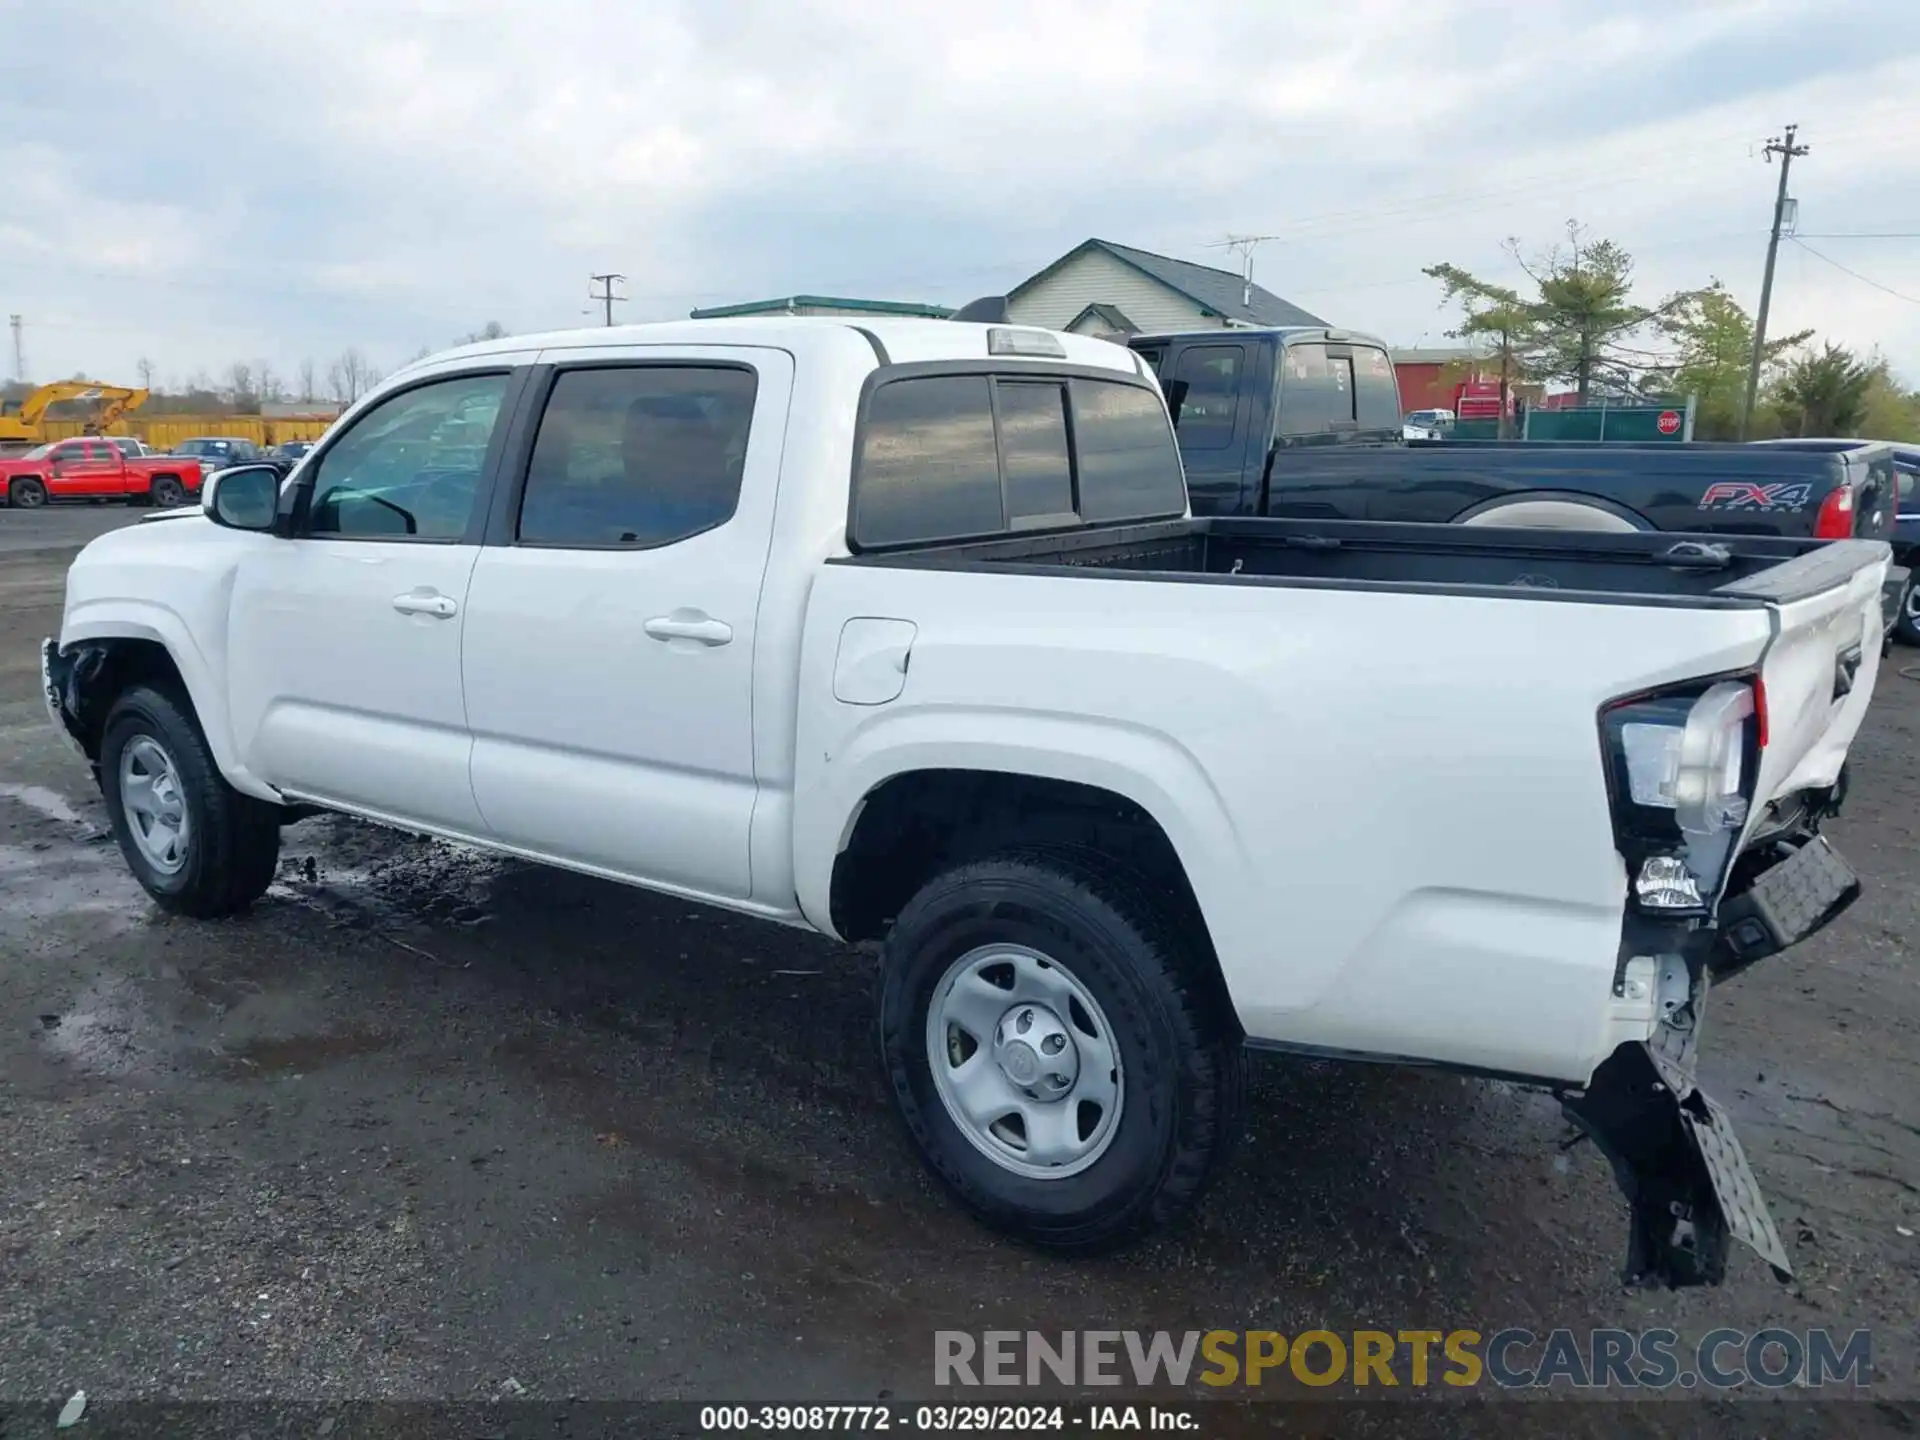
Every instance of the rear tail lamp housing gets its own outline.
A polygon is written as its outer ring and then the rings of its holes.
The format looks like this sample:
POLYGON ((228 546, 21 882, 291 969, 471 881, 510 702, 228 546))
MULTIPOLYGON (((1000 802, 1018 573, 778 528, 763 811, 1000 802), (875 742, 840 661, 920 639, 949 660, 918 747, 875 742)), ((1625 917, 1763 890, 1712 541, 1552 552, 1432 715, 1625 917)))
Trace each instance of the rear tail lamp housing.
POLYGON ((1599 719, 1616 840, 1632 880, 1633 902, 1644 913, 1674 918, 1711 916, 1749 813, 1766 734, 1765 692, 1757 676, 1744 676, 1626 697, 1604 706, 1599 719))
POLYGON ((1815 539, 1848 539, 1854 534, 1855 502, 1852 487, 1842 482, 1834 488, 1823 501, 1818 511, 1814 531, 1815 539))

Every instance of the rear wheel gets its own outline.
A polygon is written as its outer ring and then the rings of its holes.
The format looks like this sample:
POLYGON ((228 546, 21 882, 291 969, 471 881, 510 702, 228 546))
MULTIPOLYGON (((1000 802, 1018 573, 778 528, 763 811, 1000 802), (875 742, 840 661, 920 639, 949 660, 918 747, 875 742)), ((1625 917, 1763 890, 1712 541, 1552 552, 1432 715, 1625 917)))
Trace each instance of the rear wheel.
POLYGON ((1910 574, 1899 600, 1898 609, 1893 629, 1894 637, 1908 646, 1920 646, 1920 588, 1916 588, 1914 576, 1910 574))
POLYGON ((1068 1253, 1109 1248, 1186 1213, 1216 1173, 1237 1136, 1245 1078, 1238 1034, 1205 980, 1210 958, 1141 891, 1095 863, 1062 852, 1018 852, 958 867, 932 880, 903 910, 884 946, 879 1024, 883 1057, 900 1111, 928 1169, 980 1220, 1025 1240, 1068 1253))
POLYGON ((9 488, 9 504, 17 508, 39 508, 47 503, 47 492, 42 481, 31 476, 14 479, 9 488))
POLYGON ((199 918, 214 918, 242 911, 265 892, 277 869, 280 837, 277 808, 237 791, 222 778, 190 707, 177 692, 138 685, 119 696, 108 716, 97 767, 115 838, 133 874, 162 909, 199 918))
POLYGON ((184 488, 178 478, 163 475, 155 478, 150 484, 149 497, 152 504, 160 508, 172 508, 184 503, 186 496, 184 488))

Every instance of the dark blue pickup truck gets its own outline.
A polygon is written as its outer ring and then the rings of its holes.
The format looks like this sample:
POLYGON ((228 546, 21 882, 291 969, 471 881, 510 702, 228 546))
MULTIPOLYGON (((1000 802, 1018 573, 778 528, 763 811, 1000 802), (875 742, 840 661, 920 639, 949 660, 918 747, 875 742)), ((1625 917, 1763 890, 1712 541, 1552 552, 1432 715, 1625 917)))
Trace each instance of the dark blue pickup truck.
MULTIPOLYGON (((1894 536, 1895 562, 1911 571, 1920 559, 1920 446, 1895 445, 1893 449, 1893 461, 1897 479, 1896 527, 1894 536)), ((1910 582, 1903 595, 1895 629, 1895 636, 1909 645, 1920 646, 1920 594, 1910 582)))
MULTIPOLYGON (((1403 440, 1399 393, 1388 348, 1378 339, 1335 328, 1234 329, 1132 336, 1128 343, 1159 376, 1175 421, 1195 514, 1522 526, 1566 529, 1895 540, 1897 480, 1895 447, 1874 441, 1809 439, 1753 444, 1403 440)), ((1905 572, 1889 577, 1888 622, 1909 617, 1917 602, 1905 572)), ((1897 503, 1913 511, 1911 469, 1897 503)))

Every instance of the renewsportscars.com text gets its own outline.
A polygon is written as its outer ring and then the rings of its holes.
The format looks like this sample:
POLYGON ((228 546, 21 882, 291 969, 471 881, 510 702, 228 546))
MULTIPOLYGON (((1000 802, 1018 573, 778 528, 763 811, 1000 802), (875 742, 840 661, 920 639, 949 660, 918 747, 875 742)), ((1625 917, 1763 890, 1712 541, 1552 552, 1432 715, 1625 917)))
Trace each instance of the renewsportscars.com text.
POLYGON ((1309 1330, 1290 1336, 1274 1331, 938 1331, 934 1338, 934 1384, 941 1386, 1172 1386, 1253 1387, 1281 1385, 1424 1388, 1428 1386, 1653 1390, 1869 1386, 1872 1373, 1871 1331, 1717 1329, 1685 1342, 1675 1330, 1557 1329, 1541 1334, 1513 1326, 1497 1330, 1309 1330))

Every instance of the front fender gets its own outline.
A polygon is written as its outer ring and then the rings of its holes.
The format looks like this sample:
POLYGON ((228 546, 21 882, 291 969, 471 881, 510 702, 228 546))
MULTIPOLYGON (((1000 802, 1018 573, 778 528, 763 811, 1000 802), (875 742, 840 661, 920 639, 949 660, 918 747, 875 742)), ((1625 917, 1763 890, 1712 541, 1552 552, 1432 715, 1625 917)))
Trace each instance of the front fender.
POLYGON ((159 601, 122 598, 70 599, 59 641, 63 655, 88 642, 135 640, 157 643, 165 649, 178 672, 215 761, 230 784, 254 797, 277 802, 279 794, 256 778, 242 764, 232 732, 230 712, 216 665, 195 640, 191 627, 179 612, 159 601))

